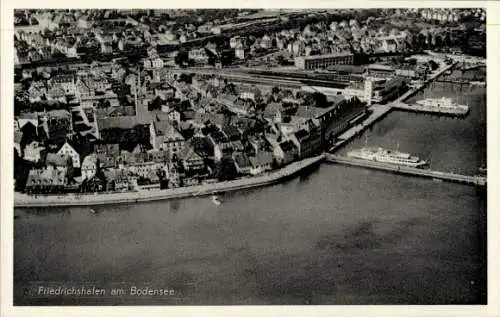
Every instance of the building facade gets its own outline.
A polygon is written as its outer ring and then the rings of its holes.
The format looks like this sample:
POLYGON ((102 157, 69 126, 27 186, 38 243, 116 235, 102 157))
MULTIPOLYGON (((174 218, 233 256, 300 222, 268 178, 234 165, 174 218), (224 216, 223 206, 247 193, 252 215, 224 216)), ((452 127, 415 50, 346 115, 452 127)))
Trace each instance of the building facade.
POLYGON ((323 55, 300 56, 295 58, 295 66, 300 69, 309 69, 326 68, 332 65, 349 65, 353 64, 354 60, 354 56, 352 53, 344 52, 342 53, 338 53, 323 55))

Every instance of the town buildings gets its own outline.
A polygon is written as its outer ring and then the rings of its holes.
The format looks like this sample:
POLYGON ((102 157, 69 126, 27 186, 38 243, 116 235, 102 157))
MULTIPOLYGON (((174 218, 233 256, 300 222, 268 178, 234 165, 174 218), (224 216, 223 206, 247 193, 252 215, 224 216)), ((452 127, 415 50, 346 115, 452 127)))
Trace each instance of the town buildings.
MULTIPOLYGON (((411 46, 416 34, 412 31, 383 27, 369 28, 370 20, 321 21, 298 23, 283 23, 288 18, 253 20, 239 23, 229 20, 177 24, 162 18, 162 13, 133 18, 125 12, 106 13, 108 17, 87 12, 30 10, 16 16, 15 60, 24 67, 16 71, 16 106, 20 108, 15 122, 14 147, 21 162, 30 168, 26 190, 35 194, 76 190, 89 191, 169 188, 260 174, 318 153, 341 132, 365 115, 367 104, 391 100, 405 89, 406 81, 424 77, 428 66, 403 62, 391 63, 391 59, 401 57, 411 46), (247 62, 256 62, 256 68, 300 83, 291 87, 284 81, 249 79, 244 75, 222 76, 229 65, 244 69, 247 62), (213 75, 191 75, 190 66, 208 73, 213 75), (376 65, 358 65, 380 57, 376 65), (187 55, 187 61, 177 66, 175 61, 187 55), (367 56, 366 61, 356 60, 362 54, 367 56), (53 58, 64 61, 62 65, 52 62, 53 58), (217 67, 224 67, 222 71, 213 71, 217 67), (220 36, 203 38, 212 34, 220 36)), ((428 19, 428 13, 414 12, 417 17, 428 19)), ((454 21, 454 9, 446 9, 454 21)), ((465 19, 465 13, 455 13, 465 19)))

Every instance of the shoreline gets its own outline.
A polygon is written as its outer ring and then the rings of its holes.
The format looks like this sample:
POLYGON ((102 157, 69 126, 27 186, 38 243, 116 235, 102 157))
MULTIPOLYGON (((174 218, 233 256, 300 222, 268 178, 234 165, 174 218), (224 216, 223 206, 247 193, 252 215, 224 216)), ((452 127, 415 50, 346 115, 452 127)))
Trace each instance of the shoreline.
POLYGON ((305 169, 323 161, 326 155, 322 154, 317 156, 292 163, 282 168, 263 175, 250 177, 229 181, 175 188, 171 189, 161 189, 138 191, 129 191, 117 193, 91 194, 84 194, 76 195, 72 194, 58 195, 41 195, 35 196, 14 192, 14 208, 28 208, 61 207, 90 206, 145 202, 187 198, 210 195, 217 193, 228 192, 271 185, 293 176, 305 169))

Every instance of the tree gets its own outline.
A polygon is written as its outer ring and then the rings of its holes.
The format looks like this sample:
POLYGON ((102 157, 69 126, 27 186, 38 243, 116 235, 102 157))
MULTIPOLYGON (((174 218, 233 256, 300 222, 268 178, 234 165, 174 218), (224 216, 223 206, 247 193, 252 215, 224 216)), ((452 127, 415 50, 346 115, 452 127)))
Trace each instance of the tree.
POLYGON ((219 181, 224 181, 236 179, 237 173, 236 167, 232 159, 233 158, 223 157, 219 163, 217 163, 215 172, 215 176, 217 177, 219 181))
POLYGON ((34 166, 30 163, 31 162, 26 161, 20 157, 19 156, 16 150, 14 148, 14 166, 15 186, 15 190, 17 191, 21 191, 25 189, 26 183, 28 179, 30 169, 34 166))
POLYGON ((175 64, 179 65, 180 66, 184 66, 184 65, 189 63, 189 57, 188 52, 184 51, 185 50, 180 50, 174 59, 175 64))
POLYGON ((192 75, 187 75, 189 74, 182 73, 180 76, 179 81, 184 82, 188 84, 191 84, 192 82, 192 75))
POLYGON ((324 107, 327 105, 328 101, 326 95, 323 94, 319 92, 313 92, 310 97, 313 104, 317 107, 324 107))
POLYGON ((283 55, 278 55, 276 58, 276 60, 279 65, 283 65, 285 61, 285 57, 284 59, 283 55))
POLYGON ((271 91, 273 95, 276 94, 278 94, 280 91, 279 87, 275 86, 271 89, 273 90, 271 91))
POLYGON ((429 65, 431 69, 431 70, 435 70, 439 68, 438 62, 437 64, 435 61, 431 60, 429 61, 429 65))

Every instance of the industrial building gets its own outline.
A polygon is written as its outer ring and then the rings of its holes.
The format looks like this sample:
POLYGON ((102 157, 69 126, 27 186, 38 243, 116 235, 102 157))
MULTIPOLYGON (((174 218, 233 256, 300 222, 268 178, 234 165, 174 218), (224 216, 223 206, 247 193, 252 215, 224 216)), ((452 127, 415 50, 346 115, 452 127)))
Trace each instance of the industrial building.
POLYGON ((295 66, 300 69, 309 69, 326 68, 332 65, 352 65, 354 60, 354 54, 347 52, 340 52, 342 53, 337 53, 322 55, 300 56, 295 58, 295 66))

